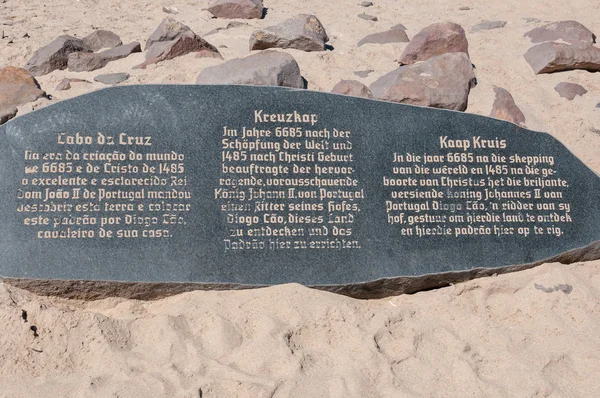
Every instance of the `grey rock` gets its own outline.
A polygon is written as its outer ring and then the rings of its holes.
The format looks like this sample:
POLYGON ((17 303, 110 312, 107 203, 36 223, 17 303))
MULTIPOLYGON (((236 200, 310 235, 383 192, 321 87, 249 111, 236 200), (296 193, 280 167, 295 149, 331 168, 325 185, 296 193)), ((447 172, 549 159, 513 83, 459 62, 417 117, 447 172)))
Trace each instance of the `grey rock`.
POLYGON ((357 43, 357 46, 361 46, 364 44, 383 44, 392 43, 409 42, 409 39, 405 31, 400 29, 392 29, 387 31, 371 34, 366 36, 357 43))
POLYGON ((525 126, 526 118, 515 102, 511 94, 506 90, 499 87, 494 87, 495 94, 496 94, 492 109, 490 116, 499 119, 503 119, 521 126, 525 126))
POLYGON ((307 14, 300 14, 277 25, 253 32, 250 38, 250 50, 260 50, 272 48, 291 48, 306 51, 321 51, 325 50, 325 43, 330 40, 323 26, 316 16, 307 14))
POLYGON ((470 59, 465 52, 443 54, 429 59, 424 62, 412 65, 402 66, 376 80, 370 87, 374 97, 383 100, 401 103, 463 111, 467 109, 469 91, 475 84, 475 77, 470 59))
POLYGON ((281 86, 297 88, 304 88, 305 86, 298 64, 294 58, 289 54, 272 50, 268 50, 254 54, 244 58, 233 59, 216 66, 206 68, 201 72, 196 81, 197 84, 240 84, 274 86, 281 86))
POLYGON ((600 101, 597 105, 596 103, 596 108, 600 108, 600 101))
POLYGON ((115 73, 111 74, 105 74, 94 77, 94 81, 100 82, 107 85, 116 85, 122 82, 127 80, 130 76, 129 74, 125 73, 115 73))
POLYGON ((535 74, 548 73, 570 70, 581 69, 593 72, 600 71, 600 49, 588 44, 583 44, 573 45, 551 42, 545 42, 532 47, 524 54, 525 60, 530 64, 535 74))
POLYGON ((555 91, 559 93, 560 96, 567 99, 571 101, 577 96, 582 96, 588 92, 584 87, 578 84, 566 82, 561 82, 554 87, 555 91))
POLYGON ((77 72, 97 70, 104 67, 110 62, 127 57, 128 56, 133 53, 141 52, 141 45, 137 41, 126 45, 116 47, 97 53, 70 53, 68 61, 68 67, 69 71, 77 72))
POLYGON ((262 18, 264 8, 261 0, 216 0, 211 3, 207 9, 208 11, 218 18, 239 19, 258 19, 262 18))
POLYGON ((58 91, 62 91, 69 90, 71 87, 71 83, 70 79, 66 78, 62 80, 61 80, 54 90, 58 91))
POLYGON ((151 45, 157 42, 170 41, 174 40, 184 33, 193 32, 189 27, 171 18, 165 18, 159 25, 146 41, 145 50, 148 50, 151 45))
POLYGON ((541 20, 537 18, 534 18, 528 17, 526 18, 522 18, 524 19, 526 23, 532 23, 532 22, 536 23, 541 22, 541 20))
POLYGON ((450 22, 434 23, 423 29, 414 36, 403 52, 398 61, 400 65, 406 65, 425 60, 442 54, 462 52, 468 55, 468 42, 464 30, 460 25, 450 22))
POLYGON ((67 68, 69 54, 75 52, 91 52, 91 49, 86 46, 82 40, 68 35, 64 35, 57 38, 47 45, 37 50, 29 61, 25 64, 25 69, 29 71, 33 76, 38 76, 48 74, 55 70, 62 70, 67 68))
POLYGON ((458 10, 464 11, 471 10, 471 7, 466 6, 462 6, 458 8, 460 9, 458 10))
POLYGON ((9 66, 0 69, 0 107, 5 115, 5 118, 12 113, 12 109, 24 104, 35 101, 38 99, 46 96, 46 94, 37 81, 26 69, 9 66))
POLYGON ((163 6, 163 12, 170 14, 178 14, 179 12, 177 8, 172 6, 163 6))
POLYGON ((185 55, 192 52, 208 51, 220 55, 218 49, 190 30, 179 35, 173 40, 156 42, 151 45, 147 52, 145 61, 140 65, 136 66, 136 68, 145 68, 146 66, 185 55))
POLYGON ((116 47, 122 45, 122 42, 119 36, 112 32, 105 30, 97 30, 82 39, 83 43, 90 49, 93 51, 97 51, 104 48, 111 48, 116 47))
POLYGON ((358 15, 358 17, 365 20, 374 21, 378 21, 378 18, 375 16, 370 15, 362 13, 358 15))
POLYGON ((407 29, 404 25, 400 23, 401 24, 397 24, 391 27, 390 30, 402 30, 406 31, 407 29))
POLYGON ((373 6, 373 3, 369 1, 363 1, 363 2, 359 4, 364 7, 368 7, 373 6))
POLYGON ((355 71, 354 74, 359 77, 364 78, 369 77, 367 76, 375 70, 363 70, 361 71, 355 71))
POLYGON ((488 21, 477 24, 471 30, 471 32, 476 32, 485 30, 489 30, 503 28, 508 23, 505 21, 488 21))
POLYGON ((595 43, 596 36, 590 30, 580 23, 572 20, 555 22, 534 29, 524 34, 524 36, 530 38, 533 43, 537 43, 562 40, 564 42, 571 44, 591 44, 595 43))
POLYGON ((369 98, 374 98, 369 88, 362 83, 355 80, 342 80, 334 86, 331 92, 334 93, 351 96, 369 98))

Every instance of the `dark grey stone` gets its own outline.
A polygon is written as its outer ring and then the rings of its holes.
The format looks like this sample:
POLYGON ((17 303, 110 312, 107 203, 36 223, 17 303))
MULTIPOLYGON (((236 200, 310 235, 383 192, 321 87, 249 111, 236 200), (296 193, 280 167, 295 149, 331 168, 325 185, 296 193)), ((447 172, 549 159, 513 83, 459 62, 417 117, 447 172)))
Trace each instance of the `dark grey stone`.
POLYGON ((489 30, 502 28, 508 23, 505 21, 488 21, 477 24, 471 30, 472 32, 476 32, 485 30, 489 30))
POLYGON ((524 269, 548 259, 567 263, 600 258, 600 178, 549 134, 526 130, 510 123, 481 116, 287 88, 237 86, 157 85, 113 87, 64 101, 17 118, 0 127, 0 202, 0 274, 10 283, 45 293, 92 298, 120 295, 147 299, 193 289, 254 287, 262 285, 296 282, 358 297, 376 297, 443 286, 462 279, 524 269), (271 122, 265 115, 290 114, 290 122, 271 122), (425 155, 444 156, 445 164, 433 158, 409 161, 407 157, 425 155), (72 197, 43 200, 47 193, 67 192, 72 197), (252 150, 241 146, 260 142, 273 149, 252 150), (386 200, 395 206, 405 203, 406 209, 386 211, 386 200), (258 249, 232 249, 241 240, 258 249), (263 199, 241 200, 252 189, 263 199), (477 201, 474 194, 487 192, 496 197, 477 201), (448 191, 466 195, 462 199, 448 198, 448 191), (317 154, 345 156, 327 161, 317 154), (492 220, 509 215, 515 217, 514 222, 492 220), (344 172, 322 167, 352 167, 344 172), (444 179, 446 186, 425 186, 444 179), (66 159, 75 152, 86 159, 66 159), (394 186, 384 185, 385 179, 397 181, 394 186), (253 133, 244 141, 242 129, 253 133), (292 154, 306 156, 286 162, 292 154), (324 248, 300 249, 305 244, 324 248), (391 223, 399 216, 407 223, 391 223), (294 229, 306 234, 291 237, 294 229), (444 198, 427 197, 442 192, 444 198), (449 221, 459 214, 466 219, 449 221), (458 147, 469 142, 468 150, 458 147), (478 228, 482 234, 468 233, 478 228))
POLYGON ((369 1, 363 1, 360 5, 364 7, 368 7, 373 6, 373 3, 369 1))
POLYGON ((100 82, 107 85, 116 85, 122 82, 127 80, 130 76, 129 74, 125 73, 115 73, 111 74, 107 74, 99 75, 95 77, 94 78, 95 81, 100 82))
POLYGON ((359 77, 364 78, 366 78, 369 74, 373 72, 375 70, 362 70, 360 71, 355 71, 354 74, 359 77))
POLYGON ((378 21, 378 18, 375 16, 370 15, 362 13, 358 15, 358 17, 365 20, 374 21, 378 21))

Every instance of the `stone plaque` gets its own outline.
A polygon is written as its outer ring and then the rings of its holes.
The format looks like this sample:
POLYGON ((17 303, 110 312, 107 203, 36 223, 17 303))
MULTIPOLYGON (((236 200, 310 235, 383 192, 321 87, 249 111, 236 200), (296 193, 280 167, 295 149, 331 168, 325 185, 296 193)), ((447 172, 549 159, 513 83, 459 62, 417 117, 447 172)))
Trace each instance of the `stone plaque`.
POLYGON ((341 285, 405 276, 415 276, 531 263, 600 241, 600 178, 549 134, 530 131, 503 121, 467 114, 308 91, 269 87, 157 85, 110 88, 61 102, 16 119, 0 127, 0 275, 5 277, 119 281, 223 283, 248 285, 296 282, 308 285, 341 285))

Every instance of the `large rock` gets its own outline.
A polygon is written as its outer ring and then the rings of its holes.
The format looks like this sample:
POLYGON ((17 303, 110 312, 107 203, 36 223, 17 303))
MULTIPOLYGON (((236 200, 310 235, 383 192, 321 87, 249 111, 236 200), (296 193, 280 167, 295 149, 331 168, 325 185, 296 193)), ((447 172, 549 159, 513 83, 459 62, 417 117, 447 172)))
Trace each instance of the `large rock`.
POLYGON ((571 101, 577 96, 582 96, 588 92, 584 87, 578 84, 567 82, 561 82, 554 87, 555 91, 559 93, 560 96, 567 99, 571 101))
POLYGON ((93 51, 97 51, 104 48, 112 48, 123 45, 119 36, 112 32, 105 30, 97 30, 82 39, 84 45, 93 51))
POLYGON ((281 23, 275 26, 267 27, 266 29, 254 31, 251 36, 250 41, 250 50, 261 50, 271 48, 291 48, 306 51, 322 51, 326 49, 325 44, 329 39, 323 26, 316 16, 305 14, 300 14, 281 23))
POLYGON ((106 66, 109 62, 124 58, 133 53, 141 52, 141 45, 137 41, 129 44, 116 47, 97 53, 87 53, 81 52, 69 54, 68 63, 68 67, 69 71, 77 72, 97 70, 106 66))
POLYGON ((334 93, 352 96, 358 97, 373 98, 373 96, 369 88, 362 83, 355 80, 342 80, 334 86, 331 92, 334 93))
POLYGON ((580 23, 576 21, 569 20, 567 21, 554 22, 534 29, 525 33, 524 37, 529 37, 533 43, 537 43, 562 40, 564 42, 572 44, 591 44, 595 43, 596 36, 590 30, 580 23))
POLYGON ((511 94, 505 89, 498 87, 494 87, 495 94, 496 94, 492 109, 490 116, 499 119, 503 119, 521 126, 525 126, 526 118, 515 102, 511 94))
POLYGON ((468 54, 468 43, 464 30, 460 25, 450 22, 442 22, 433 24, 425 28, 415 35, 403 52, 398 61, 401 65, 405 65, 412 64, 419 61, 423 61, 436 56, 447 53, 455 53, 460 52, 468 54))
POLYGON ((404 29, 390 29, 390 30, 382 32, 371 34, 366 36, 358 42, 357 46, 360 46, 364 44, 385 44, 390 43, 409 42, 409 39, 404 29))
POLYGON ((143 64, 136 66, 139 68, 144 68, 149 65, 178 57, 193 52, 210 52, 220 56, 218 49, 190 30, 183 33, 173 40, 156 42, 151 45, 146 54, 146 59, 143 64))
POLYGON ((252 85, 281 86, 297 88, 304 88, 305 84, 296 61, 292 56, 286 53, 275 51, 265 51, 243 58, 233 59, 219 65, 206 68, 201 72, 196 81, 197 84, 241 84, 252 85))
POLYGON ((401 103, 463 111, 467 109, 469 91, 475 84, 475 77, 470 59, 465 52, 443 54, 432 58, 424 62, 412 65, 402 66, 376 80, 370 87, 374 97, 383 100, 401 103))
POLYGON ((148 50, 151 45, 158 42, 169 41, 174 40, 180 36, 185 33, 193 32, 189 27, 171 18, 165 18, 147 40, 145 47, 145 50, 148 50))
POLYGON ((86 46, 82 40, 68 35, 64 35, 57 38, 47 45, 37 50, 25 66, 25 69, 30 72, 33 76, 38 76, 48 74, 55 70, 62 70, 67 68, 69 54, 75 52, 91 52, 91 49, 86 46))
POLYGON ((216 0, 211 3, 207 9, 208 11, 218 18, 239 19, 260 19, 263 15, 263 4, 261 0, 216 0))
POLYGON ((524 55, 525 59, 530 65, 535 73, 537 74, 579 69, 587 70, 593 72, 600 71, 600 49, 588 44, 569 45, 569 44, 550 42, 546 42, 531 47, 524 55))
POLYGON ((0 69, 0 106, 4 108, 11 108, 31 102, 47 95, 40 87, 39 83, 36 80, 26 69, 9 66, 0 69))

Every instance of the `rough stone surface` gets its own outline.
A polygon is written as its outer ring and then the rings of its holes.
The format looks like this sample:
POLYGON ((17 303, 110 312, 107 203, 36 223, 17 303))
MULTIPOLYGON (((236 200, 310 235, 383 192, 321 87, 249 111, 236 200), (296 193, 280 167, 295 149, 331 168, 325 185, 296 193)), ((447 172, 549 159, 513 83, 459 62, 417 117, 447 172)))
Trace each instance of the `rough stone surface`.
POLYGON ((260 19, 263 15, 263 4, 261 0, 216 0, 206 9, 217 18, 240 19, 260 19))
POLYGON ((135 42, 116 47, 97 53, 87 53, 81 52, 69 54, 68 63, 68 67, 69 71, 77 72, 97 70, 104 67, 110 62, 127 57, 128 56, 133 53, 141 52, 141 48, 140 43, 135 42))
POLYGON ((531 47, 524 55, 525 59, 530 65, 536 74, 547 73, 570 70, 581 69, 593 72, 600 71, 600 48, 585 44, 571 45, 562 43, 546 42, 531 47))
POLYGON ((67 68, 69 54, 75 52, 90 52, 91 50, 86 46, 82 40, 68 35, 64 35, 57 38, 47 45, 37 50, 25 66, 25 69, 29 71, 33 76, 38 76, 48 74, 55 70, 62 70, 67 68))
POLYGON ((145 50, 148 50, 151 45, 157 42, 170 41, 174 40, 184 33, 188 33, 193 31, 189 27, 171 18, 165 18, 159 25, 146 41, 145 50))
POLYGON ((442 22, 433 24, 423 29, 414 36, 403 52, 398 61, 401 65, 406 65, 425 60, 442 54, 462 52, 468 55, 468 42, 464 30, 460 25, 450 22, 442 22))
POLYGON ((506 120, 524 127, 526 120, 525 116, 515 103, 511 94, 505 89, 498 87, 494 87, 495 95, 495 99, 490 116, 496 118, 506 120))
POLYGON ((244 58, 233 59, 222 64, 204 69, 197 78, 196 84, 240 84, 274 86, 283 86, 297 88, 304 88, 305 84, 301 75, 299 67, 295 59, 290 55, 286 53, 270 50, 251 55, 244 58))
POLYGON ((374 98, 369 88, 362 83, 355 80, 342 80, 334 86, 331 92, 334 93, 353 96, 357 97, 374 98))
POLYGON ((358 17, 365 20, 374 21, 378 21, 378 18, 375 16, 370 15, 362 13, 358 15, 358 17))
POLYGON ((508 23, 505 21, 488 21, 477 24, 471 30, 472 32, 476 32, 485 30, 489 30, 503 28, 508 23))
POLYGON ((218 49, 191 31, 187 31, 180 35, 176 39, 169 41, 164 41, 156 42, 148 49, 144 63, 143 63, 135 68, 145 68, 146 66, 188 54, 194 52, 208 51, 220 55, 218 49))
POLYGON ((376 80, 370 87, 374 97, 383 100, 401 103, 462 111, 466 110, 470 89, 475 85, 475 77, 470 60, 466 53, 449 53, 431 58, 424 62, 414 65, 402 66, 376 80))
POLYGON ((555 91, 559 93, 560 96, 567 99, 571 101, 577 96, 582 96, 588 92, 584 87, 578 84, 567 82, 560 82, 554 87, 555 91))
POLYGON ((122 45, 122 42, 119 36, 114 33, 110 31, 104 30, 97 30, 82 39, 83 42, 87 47, 93 51, 97 51, 104 48, 111 48, 116 47, 122 45))
POLYGON ((94 81, 100 82, 107 85, 116 85, 122 82, 127 80, 130 76, 126 73, 114 73, 112 74, 105 74, 94 77, 94 81))
POLYGON ((555 22, 539 27, 527 32, 524 36, 530 38, 533 43, 538 43, 552 41, 562 41, 571 44, 591 44, 595 43, 596 36, 590 30, 580 23, 572 20, 564 21, 555 22))
POLYGON ((305 14, 300 14, 277 25, 253 32, 250 38, 250 50, 262 50, 272 48, 290 48, 305 51, 322 51, 326 49, 325 43, 330 40, 323 26, 316 16, 305 14))
POLYGON ((12 109, 24 104, 35 101, 40 98, 45 96, 46 94, 40 87, 39 83, 36 80, 26 69, 9 66, 0 69, 0 108, 4 108, 4 113, 10 114, 12 109))
POLYGON ((409 42, 409 39, 405 31, 401 29, 390 29, 390 30, 383 32, 376 33, 366 36, 358 42, 357 46, 360 46, 364 44, 383 44, 392 43, 409 42))

